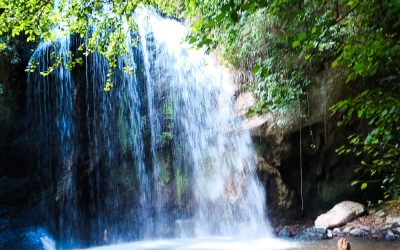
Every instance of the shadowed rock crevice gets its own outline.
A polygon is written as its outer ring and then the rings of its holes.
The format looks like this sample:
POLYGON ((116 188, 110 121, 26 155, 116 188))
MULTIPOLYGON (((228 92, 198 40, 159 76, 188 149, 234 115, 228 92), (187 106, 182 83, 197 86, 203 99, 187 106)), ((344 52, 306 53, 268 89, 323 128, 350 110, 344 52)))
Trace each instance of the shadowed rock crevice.
MULTIPOLYGON (((338 68, 332 69, 327 65, 322 71, 313 77, 312 83, 307 87, 306 92, 307 99, 306 106, 302 108, 305 118, 300 119, 299 112, 291 111, 283 113, 275 112, 268 112, 261 115, 254 115, 245 119, 240 129, 250 130, 258 155, 264 159, 258 160, 259 164, 258 172, 261 179, 266 186, 268 195, 268 209, 274 224, 284 224, 303 218, 313 219, 319 214, 339 202, 348 199, 357 201, 376 200, 379 196, 379 187, 371 187, 371 192, 360 194, 356 188, 350 185, 354 177, 354 171, 358 162, 351 156, 338 156, 335 149, 345 143, 349 134, 342 128, 336 127, 336 117, 330 114, 329 107, 349 94, 343 83, 345 79, 343 69, 338 68), (301 210, 303 200, 304 210, 301 210)), ((248 110, 257 103, 257 98, 250 91, 241 91, 236 98, 236 112, 238 116, 245 117, 248 110)))

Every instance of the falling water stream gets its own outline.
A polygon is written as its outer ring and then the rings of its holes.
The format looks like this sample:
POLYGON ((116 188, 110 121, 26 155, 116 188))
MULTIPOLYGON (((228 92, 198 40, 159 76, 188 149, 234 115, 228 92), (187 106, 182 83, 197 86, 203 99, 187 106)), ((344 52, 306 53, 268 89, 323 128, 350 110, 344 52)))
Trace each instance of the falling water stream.
POLYGON ((72 70, 68 67, 69 53, 79 41, 68 36, 58 37, 54 43, 42 43, 32 56, 31 65, 37 67, 35 71, 29 74, 28 107, 34 121, 34 135, 45 139, 38 151, 38 165, 43 172, 42 180, 47 186, 47 193, 54 193, 56 206, 48 206, 48 213, 53 220, 52 228, 58 232, 60 241, 69 246, 74 246, 76 236, 83 236, 89 239, 98 239, 106 229, 111 241, 165 237, 233 236, 250 237, 271 235, 265 212, 265 191, 255 175, 255 157, 248 132, 238 130, 241 121, 236 118, 233 109, 233 86, 228 73, 210 56, 205 56, 203 52, 190 49, 183 41, 187 29, 179 22, 159 17, 154 11, 142 9, 135 14, 138 30, 133 32, 124 24, 127 34, 125 42, 129 50, 118 62, 118 68, 114 75, 115 87, 109 92, 101 91, 109 68, 105 58, 97 53, 88 56, 81 68, 72 70), (50 76, 44 77, 39 72, 45 72, 54 62, 59 62, 59 66, 50 76), (132 72, 125 71, 128 66, 132 72))
POLYGON ((255 176, 254 154, 252 150, 250 137, 247 132, 237 132, 239 121, 235 118, 232 101, 233 87, 227 73, 210 58, 205 56, 202 52, 190 50, 186 45, 182 44, 186 30, 180 23, 143 11, 137 17, 142 47, 147 49, 143 51, 148 93, 149 117, 152 129, 152 141, 151 145, 153 158, 156 196, 156 203, 163 205, 164 201, 161 193, 163 182, 160 177, 166 171, 171 171, 175 176, 177 199, 181 204, 184 200, 184 189, 188 188, 196 203, 193 218, 195 235, 231 235, 235 234, 266 235, 269 231, 265 218, 265 192, 255 176), (167 155, 163 154, 164 149, 170 150, 167 155))
MULTIPOLYGON (((97 53, 87 56, 82 66, 70 70, 68 66, 69 52, 86 40, 64 36, 57 38, 55 42, 41 44, 32 56, 31 65, 37 68, 28 75, 28 109, 33 121, 32 140, 38 142, 36 161, 41 171, 41 181, 44 188, 42 200, 44 213, 48 214, 50 231, 56 235, 57 248, 74 248, 107 244, 103 249, 285 249, 298 247, 296 243, 273 239, 266 215, 265 190, 256 177, 255 156, 249 133, 238 129, 241 121, 235 115, 233 108, 234 87, 228 73, 213 57, 192 49, 183 42, 186 28, 179 22, 161 17, 151 10, 143 9, 136 13, 137 31, 131 31, 127 25, 123 25, 127 35, 125 42, 130 50, 118 60, 118 67, 114 75, 114 87, 108 92, 102 91, 109 67, 104 57, 97 53), (60 66, 46 78, 39 73, 45 70, 60 58, 60 66), (120 243, 136 241, 125 245, 120 243)), ((52 246, 46 238, 46 246, 52 246)))

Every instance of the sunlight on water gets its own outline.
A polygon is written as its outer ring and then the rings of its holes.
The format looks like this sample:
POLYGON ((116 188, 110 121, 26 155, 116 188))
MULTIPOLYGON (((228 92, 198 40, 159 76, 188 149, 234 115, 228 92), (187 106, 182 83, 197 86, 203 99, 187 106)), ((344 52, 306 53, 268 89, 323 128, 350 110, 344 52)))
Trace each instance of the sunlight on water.
MULTIPOLYGON (((206 250, 285 250, 333 250, 337 249, 337 238, 329 240, 325 240, 310 242, 286 241, 274 238, 261 238, 250 240, 241 240, 230 238, 214 238, 178 239, 145 241, 123 244, 106 246, 94 248, 90 248, 90 250, 168 250, 195 250, 199 249, 206 250)), ((380 241, 372 241, 360 238, 349 238, 352 250, 396 250, 400 249, 400 242, 380 241)))
POLYGON ((50 237, 46 236, 44 236, 40 238, 40 240, 43 246, 44 250, 54 250, 56 249, 56 245, 54 241, 54 239, 53 241, 50 237))
POLYGON ((157 240, 151 241, 143 241, 131 243, 107 246, 92 248, 89 250, 129 250, 136 249, 141 250, 150 249, 167 249, 176 250, 180 249, 185 250, 197 249, 218 250, 242 249, 251 250, 262 250, 273 249, 277 250, 284 249, 294 249, 299 248, 300 244, 283 240, 270 238, 262 238, 250 240, 238 240, 233 238, 223 237, 213 237, 211 238, 176 239, 157 240))
MULTIPOLYGON (((234 88, 230 75, 210 56, 205 55, 202 51, 191 49, 189 45, 184 43, 186 28, 179 22, 161 17, 151 10, 143 9, 136 16, 142 47, 148 49, 143 51, 147 79, 148 101, 152 131, 152 141, 154 172, 154 180, 160 180, 159 176, 164 172, 166 168, 171 167, 176 176, 184 175, 188 183, 187 193, 191 193, 196 203, 193 220, 195 236, 233 235, 262 236, 269 234, 270 229, 265 217, 265 191, 255 174, 255 153, 251 144, 250 134, 246 131, 227 133, 226 130, 238 128, 241 122, 235 115, 233 107, 234 88), (163 138, 162 124, 164 107, 159 106, 164 101, 171 112, 172 128, 174 141, 170 144, 174 161, 171 165, 165 164, 165 156, 159 138, 163 138)), ((155 201, 161 208, 168 206, 162 194, 163 182, 155 181, 155 201)), ((182 201, 188 203, 190 199, 182 201)))

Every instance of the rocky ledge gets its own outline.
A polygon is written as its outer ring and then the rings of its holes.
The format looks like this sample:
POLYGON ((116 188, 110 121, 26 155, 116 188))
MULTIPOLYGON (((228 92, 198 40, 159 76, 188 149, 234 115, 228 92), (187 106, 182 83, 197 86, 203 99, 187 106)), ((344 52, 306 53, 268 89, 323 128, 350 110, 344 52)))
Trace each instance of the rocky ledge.
POLYGON ((400 240, 400 199, 397 203, 389 205, 384 208, 378 210, 374 209, 366 210, 362 204, 347 201, 338 204, 326 213, 318 216, 314 223, 311 219, 306 220, 283 226, 276 226, 275 233, 278 237, 285 238, 294 238, 298 240, 316 240, 329 239, 335 237, 362 237, 374 240, 387 240, 389 241, 400 240))

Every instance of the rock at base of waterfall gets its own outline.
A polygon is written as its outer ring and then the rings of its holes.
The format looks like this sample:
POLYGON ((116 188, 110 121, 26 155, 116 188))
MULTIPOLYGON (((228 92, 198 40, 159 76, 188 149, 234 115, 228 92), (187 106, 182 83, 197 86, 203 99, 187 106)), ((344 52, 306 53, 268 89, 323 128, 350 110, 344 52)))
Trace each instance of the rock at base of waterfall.
POLYGON ((340 229, 341 228, 334 228, 332 232, 333 236, 338 237, 336 236, 341 236, 342 234, 342 233, 340 229))
POLYGON ((393 231, 396 235, 400 236, 400 226, 396 227, 393 229, 393 231))
POLYGON ((400 237, 400 236, 395 234, 392 230, 389 230, 389 232, 388 230, 384 236, 384 239, 387 240, 391 241, 394 240, 398 240, 400 237))
POLYGON ((326 213, 318 216, 315 222, 315 227, 322 228, 332 228, 344 225, 346 223, 351 221, 361 215, 365 212, 365 208, 362 204, 350 201, 344 201, 334 206, 334 207, 326 213))
POLYGON ((313 241, 314 240, 320 240, 332 238, 332 233, 329 233, 327 229, 323 228, 318 228, 314 227, 312 228, 307 228, 300 231, 299 233, 295 238, 299 240, 313 241))
POLYGON ((326 237, 330 239, 331 238, 333 238, 333 231, 328 229, 326 235, 328 236, 326 237))
POLYGON ((277 235, 279 236, 277 237, 284 238, 289 238, 293 236, 291 232, 289 230, 287 226, 284 227, 280 230, 279 231, 277 235))
POLYGON ((356 237, 362 237, 366 236, 370 234, 370 229, 368 228, 356 228, 352 229, 349 233, 351 236, 356 237))

